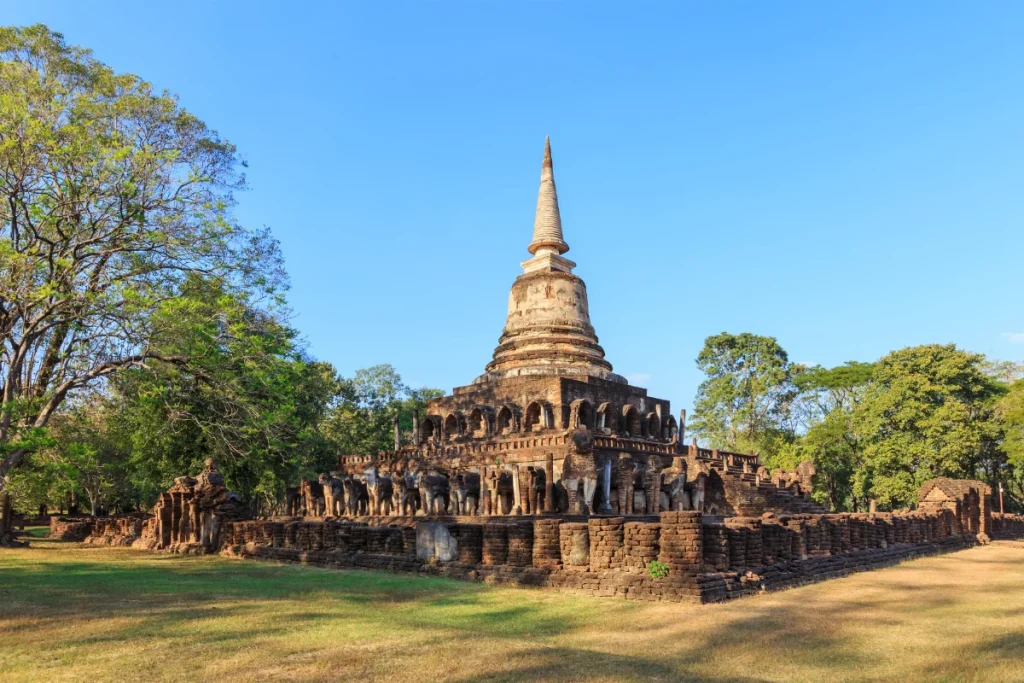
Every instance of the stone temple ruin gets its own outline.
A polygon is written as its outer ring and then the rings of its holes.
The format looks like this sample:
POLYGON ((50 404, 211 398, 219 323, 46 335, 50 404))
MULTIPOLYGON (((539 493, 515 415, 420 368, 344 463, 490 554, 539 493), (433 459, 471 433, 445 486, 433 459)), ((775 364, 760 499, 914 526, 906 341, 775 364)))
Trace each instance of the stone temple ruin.
POLYGON ((545 148, 530 254, 510 291, 506 324, 489 365, 470 385, 456 388, 452 395, 430 401, 424 416, 416 416, 413 444, 397 444, 393 454, 343 455, 333 477, 303 484, 302 497, 307 513, 328 509, 326 489, 343 492, 347 514, 438 514, 496 516, 551 514, 655 515, 662 511, 696 510, 714 515, 760 515, 766 512, 824 513, 809 497, 813 468, 807 462, 798 473, 768 473, 755 456, 685 445, 685 411, 676 420, 667 400, 654 398, 612 371, 590 320, 586 286, 564 254, 570 249, 563 236, 549 141, 545 148))
POLYGON ((613 372, 591 324, 585 284, 574 272, 562 230, 549 143, 546 143, 529 260, 511 288, 506 324, 490 363, 472 383, 434 401, 414 420, 413 443, 401 444, 396 421, 393 453, 341 455, 335 472, 304 482, 289 494, 286 517, 252 520, 211 464, 195 479, 183 476, 160 500, 151 518, 55 519, 51 531, 59 537, 183 553, 213 553, 335 566, 434 573, 453 577, 641 599, 713 601, 828 578, 1001 537, 1024 536, 1024 517, 992 514, 988 487, 981 482, 935 479, 923 486, 917 512, 829 514, 810 499, 815 471, 809 461, 790 471, 768 472, 754 455, 707 449, 685 441, 685 412, 674 418, 668 401, 651 397, 613 372))

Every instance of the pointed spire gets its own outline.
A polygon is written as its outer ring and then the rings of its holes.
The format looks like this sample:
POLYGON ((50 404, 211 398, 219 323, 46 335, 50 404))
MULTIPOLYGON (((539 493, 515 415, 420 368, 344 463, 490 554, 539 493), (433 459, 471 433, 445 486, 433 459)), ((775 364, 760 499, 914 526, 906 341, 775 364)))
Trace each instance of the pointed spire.
POLYGON ((563 254, 569 250, 569 246, 563 239, 556 187, 554 179, 550 143, 550 138, 546 136, 544 157, 532 241, 528 248, 530 253, 534 254, 543 249, 542 253, 563 254))

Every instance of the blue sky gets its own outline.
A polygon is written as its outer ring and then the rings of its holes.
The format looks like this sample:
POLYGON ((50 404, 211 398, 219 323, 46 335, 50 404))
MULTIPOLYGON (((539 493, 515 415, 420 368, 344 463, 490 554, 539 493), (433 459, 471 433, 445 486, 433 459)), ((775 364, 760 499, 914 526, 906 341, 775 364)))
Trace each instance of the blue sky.
POLYGON ((615 369, 679 408, 690 407, 700 378, 693 362, 706 336, 724 331, 774 335, 795 361, 826 364, 875 359, 895 348, 930 342, 952 343, 1002 359, 1024 361, 1024 4, 1017 2, 670 2, 380 2, 374 3, 2 2, 3 24, 46 23, 120 71, 130 71, 180 95, 182 104, 239 146, 249 165, 250 190, 240 197, 238 216, 253 228, 268 224, 280 239, 292 281, 290 303, 311 352, 348 375, 359 368, 390 361, 410 383, 447 389, 467 383, 484 369, 503 326, 508 292, 530 240, 544 136, 551 135, 565 237, 588 289, 593 323, 615 369))

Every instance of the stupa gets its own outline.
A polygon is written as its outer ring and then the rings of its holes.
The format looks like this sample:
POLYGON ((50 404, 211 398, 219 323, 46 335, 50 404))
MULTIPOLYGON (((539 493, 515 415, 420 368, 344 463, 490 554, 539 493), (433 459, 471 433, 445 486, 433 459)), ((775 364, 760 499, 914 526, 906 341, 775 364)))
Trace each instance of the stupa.
MULTIPOLYGON (((573 272, 576 264, 564 256, 570 249, 563 234, 550 143, 546 138, 532 238, 527 248, 531 257, 521 263, 523 271, 511 286, 506 322, 491 361, 473 382, 427 404, 425 415, 415 417, 412 444, 397 444, 394 453, 340 456, 339 469, 352 474, 372 467, 408 487, 442 474, 454 487, 461 486, 470 505, 457 503, 448 509, 460 514, 539 514, 544 512, 626 514, 654 514, 664 509, 700 509, 711 513, 740 514, 787 507, 786 501, 768 502, 775 489, 756 455, 721 452, 684 444, 685 410, 676 421, 668 400, 653 397, 613 371, 591 323, 585 282, 573 272)), ((440 495, 420 489, 421 500, 440 495)))

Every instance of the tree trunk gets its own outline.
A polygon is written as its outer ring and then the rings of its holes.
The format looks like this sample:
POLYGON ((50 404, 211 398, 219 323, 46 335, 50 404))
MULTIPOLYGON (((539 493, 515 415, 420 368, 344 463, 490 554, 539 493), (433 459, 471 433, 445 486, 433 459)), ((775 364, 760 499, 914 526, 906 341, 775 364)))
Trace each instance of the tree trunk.
POLYGON ((0 547, 6 546, 15 545, 13 535, 13 504, 9 492, 5 491, 0 491, 0 547))

